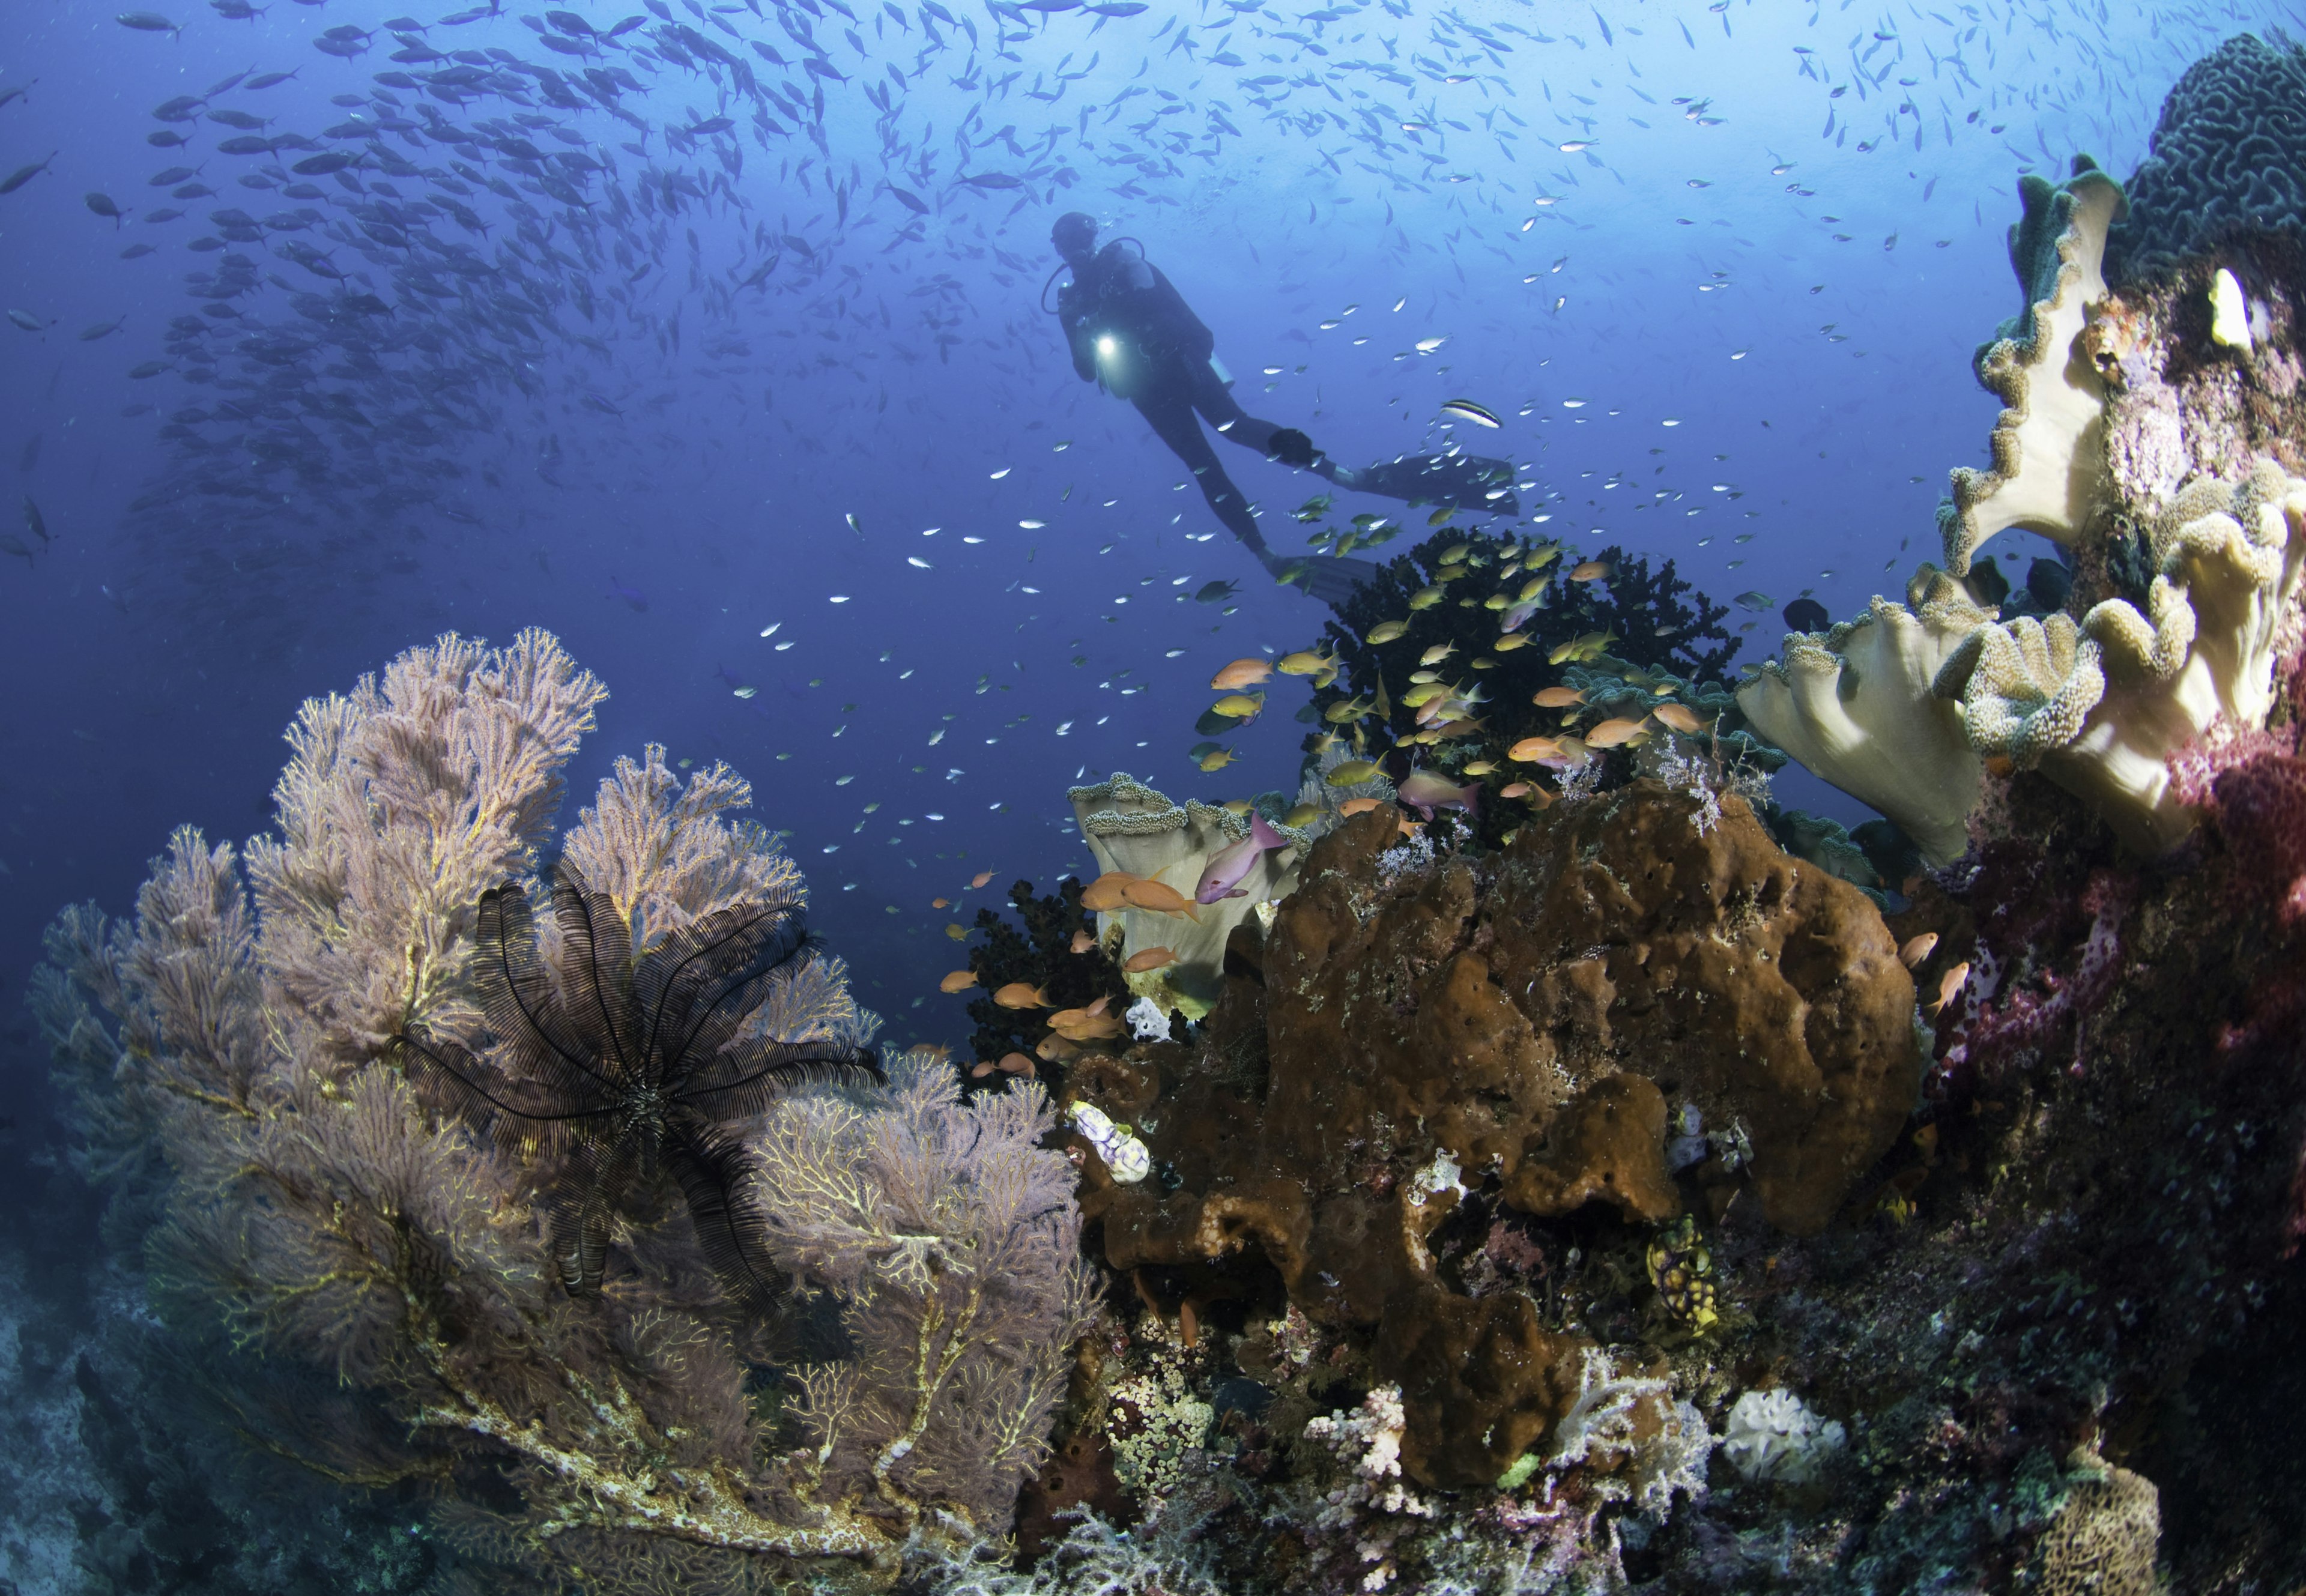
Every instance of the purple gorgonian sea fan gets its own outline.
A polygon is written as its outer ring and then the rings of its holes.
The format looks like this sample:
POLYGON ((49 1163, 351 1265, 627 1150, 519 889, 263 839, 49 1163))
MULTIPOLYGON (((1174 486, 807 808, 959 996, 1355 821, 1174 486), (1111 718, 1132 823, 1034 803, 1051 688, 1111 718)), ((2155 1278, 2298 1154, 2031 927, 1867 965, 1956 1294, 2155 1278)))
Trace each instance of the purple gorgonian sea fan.
POLYGON ((58 917, 32 998, 77 1117, 79 1167, 108 1193, 110 1233, 136 1255, 177 1366, 201 1370, 199 1407, 258 1448, 353 1488, 415 1489, 427 1498, 436 1541, 469 1589, 752 1588, 799 1560, 834 1558, 869 1583, 894 1575, 909 1538, 970 1542, 1004 1534, 1095 1307, 1068 1163, 1041 1143, 1055 1116, 1033 1082, 963 1099, 953 1065, 933 1048, 878 1056, 841 965, 805 935, 806 886, 770 832, 738 818, 750 788, 722 764, 679 777, 656 747, 617 763, 542 876, 566 766, 606 691, 547 634, 532 629, 501 650, 450 635, 300 713, 276 798, 277 832, 236 850, 182 827, 121 924, 81 905, 58 917))

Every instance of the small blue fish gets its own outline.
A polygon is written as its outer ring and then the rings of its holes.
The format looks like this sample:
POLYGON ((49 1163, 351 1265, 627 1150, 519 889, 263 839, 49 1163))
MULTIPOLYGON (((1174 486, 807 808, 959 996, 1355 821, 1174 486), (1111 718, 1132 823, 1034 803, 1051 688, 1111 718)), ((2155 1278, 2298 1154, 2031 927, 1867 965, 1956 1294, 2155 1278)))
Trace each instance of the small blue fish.
POLYGON ((649 606, 647 597, 638 590, 622 583, 611 576, 609 593, 605 595, 624 600, 636 612, 645 612, 649 606))

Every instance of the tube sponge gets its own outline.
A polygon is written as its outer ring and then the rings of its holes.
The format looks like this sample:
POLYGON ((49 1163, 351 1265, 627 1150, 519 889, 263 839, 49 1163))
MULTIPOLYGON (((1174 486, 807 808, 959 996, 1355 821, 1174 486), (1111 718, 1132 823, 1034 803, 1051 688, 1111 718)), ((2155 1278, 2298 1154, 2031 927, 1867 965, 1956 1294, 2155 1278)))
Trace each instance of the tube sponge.
POLYGON ((2094 363, 2071 354, 2088 320, 2087 308, 2107 293, 2102 269, 2107 227, 2127 213, 2122 189, 2086 157, 2077 157, 2071 179, 2056 187, 2031 174, 2020 181, 2024 216, 2010 231, 2010 255, 2028 303, 1977 354, 1975 364, 1980 382, 2005 403, 1990 440, 1992 469, 1957 468, 1951 475, 1951 499, 1939 507, 1939 523, 1947 570, 1961 577, 1979 548, 1997 532, 2016 525, 2067 545, 2076 542, 2105 483, 2101 444, 2107 388, 2094 363))
POLYGON ((1756 730, 1815 774, 1888 816, 1911 837, 1934 866, 1952 862, 1967 846, 1965 819, 1979 793, 1982 770, 1955 706, 1932 692, 1942 667, 1970 634, 1991 619, 1958 585, 1926 563, 1908 585, 1909 608, 1875 596, 1867 615, 1822 634, 1789 634, 1783 661, 1769 661, 1737 692, 1739 707, 1756 730))

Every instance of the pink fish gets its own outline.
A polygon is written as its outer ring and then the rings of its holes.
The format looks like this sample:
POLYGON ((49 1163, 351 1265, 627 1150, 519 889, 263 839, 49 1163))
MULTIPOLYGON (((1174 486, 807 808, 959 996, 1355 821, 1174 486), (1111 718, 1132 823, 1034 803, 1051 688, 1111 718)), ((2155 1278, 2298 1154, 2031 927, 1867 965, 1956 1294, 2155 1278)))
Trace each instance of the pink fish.
POLYGON ((1260 853, 1291 846, 1289 840, 1280 835, 1255 811, 1251 812, 1251 834, 1216 855, 1206 867, 1196 888, 1195 902, 1207 905, 1232 897, 1248 895, 1238 884, 1249 875, 1260 853))
POLYGON ((1459 808, 1470 815, 1476 813, 1480 781, 1460 786, 1429 770, 1412 772, 1399 786, 1397 798, 1403 805, 1418 809, 1428 822, 1433 818, 1434 811, 1440 808, 1459 808))

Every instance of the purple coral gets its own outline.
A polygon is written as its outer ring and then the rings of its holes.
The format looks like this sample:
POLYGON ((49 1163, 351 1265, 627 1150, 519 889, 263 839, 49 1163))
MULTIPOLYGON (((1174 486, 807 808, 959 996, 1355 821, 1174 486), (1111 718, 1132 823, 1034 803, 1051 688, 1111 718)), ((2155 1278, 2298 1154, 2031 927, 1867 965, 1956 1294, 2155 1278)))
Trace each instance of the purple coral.
POLYGON ((1088 1301, 1067 1164, 1037 1144, 1051 1116, 1035 1091, 984 1096, 962 1110, 950 1063, 922 1050, 892 1062, 893 1096, 859 1101, 762 1100, 778 1060, 857 1057, 878 1023, 850 1001, 838 960, 798 952, 802 883, 765 830, 724 819, 749 790, 722 766, 680 783, 656 750, 619 764, 560 850, 589 883, 569 914, 510 935, 504 917, 550 843, 564 767, 605 690, 545 633, 530 631, 502 650, 452 636, 405 654, 348 696, 307 702, 289 738, 295 755, 276 791, 279 835, 250 845, 246 882, 234 850, 180 830, 124 926, 84 908, 59 918, 35 1000, 89 1143, 82 1167, 115 1187, 183 1359, 206 1370, 239 1431, 267 1452, 342 1481, 438 1482, 434 1525, 478 1584, 745 1585, 801 1558, 894 1564, 908 1536, 969 1538, 1005 1529, 1019 1476, 1036 1464, 1088 1301), (534 1137, 508 1112, 505 1148, 427 1108, 391 1059, 395 1037, 421 1037, 490 1108, 591 1114, 597 1080, 547 1102, 517 1085, 524 1025, 568 1074, 601 1068, 564 1024, 574 988, 604 997, 620 1046, 646 1015, 691 1021, 697 1125, 672 1114, 657 1129, 716 1139, 707 1189, 649 1166, 642 1135, 534 1137), (722 1288, 714 1232, 737 1217, 773 1265, 839 1295, 858 1355, 806 1371, 810 1447, 754 1404, 752 1370, 776 1360, 775 1326, 722 1288), (846 1127, 809 1148, 815 1186, 773 1156, 776 1128, 811 1114, 846 1127), (767 929, 696 986, 670 967, 750 921, 767 929), (544 1224, 569 1175, 603 1212, 544 1224), (503 979, 476 979, 476 954, 508 960, 503 979), (326 1399, 276 1400, 300 1381, 326 1399))

